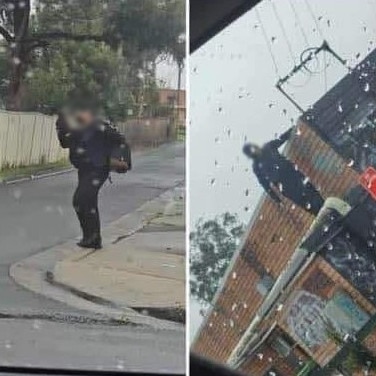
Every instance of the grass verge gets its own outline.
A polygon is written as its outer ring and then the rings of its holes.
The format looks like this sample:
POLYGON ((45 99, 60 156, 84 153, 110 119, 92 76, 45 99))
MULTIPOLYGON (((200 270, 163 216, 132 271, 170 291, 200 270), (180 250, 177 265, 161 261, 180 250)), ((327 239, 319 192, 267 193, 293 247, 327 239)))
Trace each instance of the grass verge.
POLYGON ((37 176, 45 173, 59 171, 70 167, 69 161, 65 159, 52 163, 40 164, 37 165, 22 166, 11 168, 6 168, 0 171, 0 182, 4 182, 25 177, 29 177, 33 175, 37 176))

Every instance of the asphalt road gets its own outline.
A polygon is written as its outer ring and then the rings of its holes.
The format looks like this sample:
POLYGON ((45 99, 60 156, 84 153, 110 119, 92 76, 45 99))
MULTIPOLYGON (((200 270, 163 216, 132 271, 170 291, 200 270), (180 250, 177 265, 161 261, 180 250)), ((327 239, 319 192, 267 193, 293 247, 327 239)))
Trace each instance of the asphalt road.
MULTIPOLYGON (((78 236, 79 228, 71 203, 76 180, 76 172, 0 187, 0 364, 67 367, 148 371, 184 371, 184 331, 153 330, 149 328, 115 327, 91 320, 92 315, 46 298, 28 291, 19 286, 8 275, 10 265, 26 257, 78 236), (82 319, 87 322, 80 325, 82 319)), ((113 174, 113 184, 107 182, 101 193, 100 200, 101 223, 105 225, 136 209, 144 203, 184 180, 185 151, 182 143, 163 146, 154 150, 135 155, 133 171, 124 176, 113 174)))

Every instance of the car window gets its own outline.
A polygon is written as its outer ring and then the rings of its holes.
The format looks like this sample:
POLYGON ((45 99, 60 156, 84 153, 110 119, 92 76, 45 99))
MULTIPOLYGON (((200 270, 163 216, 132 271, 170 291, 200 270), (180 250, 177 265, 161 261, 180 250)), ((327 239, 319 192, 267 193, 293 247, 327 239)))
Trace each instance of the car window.
POLYGON ((162 373, 183 373, 185 368, 185 242, 185 85, 185 0, 156 1, 152 0, 1 0, 0 5, 0 281, 0 366, 81 370, 162 373))
POLYGON ((376 3, 372 1, 326 1, 264 0, 193 53, 190 58, 190 240, 190 279, 191 301, 190 327, 191 351, 251 375, 297 375, 372 374, 375 366, 374 330, 375 208, 373 178, 374 174, 375 82, 376 56, 374 48, 376 30, 372 21, 376 13, 376 3))

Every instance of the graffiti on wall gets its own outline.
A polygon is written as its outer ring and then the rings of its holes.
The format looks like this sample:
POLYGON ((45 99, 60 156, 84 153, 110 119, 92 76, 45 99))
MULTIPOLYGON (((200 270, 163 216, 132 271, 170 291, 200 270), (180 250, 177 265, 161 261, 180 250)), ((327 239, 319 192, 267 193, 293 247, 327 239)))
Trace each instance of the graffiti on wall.
POLYGON ((285 314, 285 319, 291 334, 307 347, 313 351, 318 347, 326 343, 329 339, 330 335, 335 333, 344 337, 347 334, 354 334, 364 326, 369 321, 369 315, 362 309, 357 304, 345 291, 337 291, 329 300, 305 290, 299 290, 295 295, 288 307, 285 314))
POLYGON ((286 321, 291 333, 309 348, 312 349, 325 343, 328 339, 327 332, 326 317, 324 313, 325 305, 325 301, 318 296, 304 290, 301 290, 297 292, 286 313, 286 321))

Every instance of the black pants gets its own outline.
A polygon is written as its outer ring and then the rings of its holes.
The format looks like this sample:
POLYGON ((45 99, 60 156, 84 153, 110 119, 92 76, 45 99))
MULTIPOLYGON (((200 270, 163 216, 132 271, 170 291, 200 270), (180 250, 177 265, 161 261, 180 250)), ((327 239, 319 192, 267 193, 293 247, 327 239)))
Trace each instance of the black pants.
POLYGON ((73 205, 77 215, 82 231, 84 240, 101 241, 100 230, 100 221, 98 209, 98 194, 100 189, 108 177, 109 173, 107 169, 88 167, 90 168, 78 168, 78 185, 73 197, 73 205))
POLYGON ((295 179, 290 179, 281 193, 292 201, 298 206, 311 213, 317 215, 320 209, 324 205, 324 200, 314 185, 309 182, 304 183, 305 176, 300 173, 296 173, 295 179))

